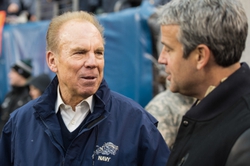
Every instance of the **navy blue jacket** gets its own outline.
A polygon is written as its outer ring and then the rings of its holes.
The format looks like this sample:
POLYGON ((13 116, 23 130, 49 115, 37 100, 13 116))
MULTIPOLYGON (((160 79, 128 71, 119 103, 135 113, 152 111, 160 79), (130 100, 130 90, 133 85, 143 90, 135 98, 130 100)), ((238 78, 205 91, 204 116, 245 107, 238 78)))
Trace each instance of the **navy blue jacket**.
POLYGON ((55 113, 55 104, 57 97, 57 91, 58 81, 56 77, 49 86, 40 98, 32 101, 12 113, 10 118, 3 130, 0 142, 0 157, 1 165, 8 166, 12 165, 19 166, 58 166, 62 165, 69 166, 89 166, 93 165, 98 166, 135 166, 139 165, 144 166, 165 166, 169 155, 169 150, 164 140, 156 127, 157 121, 138 104, 130 99, 125 97, 110 90, 104 80, 101 84, 95 95, 94 93, 95 104, 93 113, 88 116, 78 135, 71 143, 66 152, 63 146, 63 140, 61 135, 60 126, 58 119, 55 113))

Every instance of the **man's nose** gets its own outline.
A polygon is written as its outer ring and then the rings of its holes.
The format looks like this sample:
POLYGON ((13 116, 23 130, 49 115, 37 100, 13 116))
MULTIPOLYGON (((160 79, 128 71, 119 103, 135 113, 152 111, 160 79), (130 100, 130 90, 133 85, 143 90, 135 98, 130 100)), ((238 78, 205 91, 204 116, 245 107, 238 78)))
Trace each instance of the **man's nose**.
POLYGON ((96 66, 96 57, 94 52, 89 52, 86 60, 85 63, 86 66, 96 66))
POLYGON ((162 50, 159 56, 158 61, 159 64, 163 64, 167 65, 167 55, 162 51, 164 50, 162 50))

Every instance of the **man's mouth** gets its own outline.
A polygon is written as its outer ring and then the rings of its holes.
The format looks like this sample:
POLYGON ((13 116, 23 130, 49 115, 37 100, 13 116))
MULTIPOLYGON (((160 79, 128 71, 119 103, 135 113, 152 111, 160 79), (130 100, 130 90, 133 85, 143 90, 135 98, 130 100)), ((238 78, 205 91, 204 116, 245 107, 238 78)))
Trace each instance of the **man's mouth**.
POLYGON ((82 78, 90 80, 97 78, 93 76, 85 76, 87 77, 82 77, 82 78))

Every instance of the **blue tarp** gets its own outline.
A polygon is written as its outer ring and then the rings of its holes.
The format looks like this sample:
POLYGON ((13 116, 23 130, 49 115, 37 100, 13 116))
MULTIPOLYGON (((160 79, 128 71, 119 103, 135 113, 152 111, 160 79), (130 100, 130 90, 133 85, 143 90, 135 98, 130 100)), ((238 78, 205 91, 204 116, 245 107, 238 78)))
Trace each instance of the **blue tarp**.
MULTIPOLYGON (((106 42, 105 49, 105 63, 104 76, 111 89, 133 99, 143 106, 145 106, 153 96, 153 87, 152 65, 151 61, 146 58, 146 55, 151 55, 152 53, 151 38, 149 28, 146 21, 153 11, 153 7, 147 3, 143 3, 141 7, 127 9, 117 13, 112 13, 98 16, 98 18, 105 29, 104 34, 106 42)), ((18 60, 24 58, 31 58, 33 67, 33 75, 37 75, 43 72, 49 73, 53 77, 54 73, 50 72, 45 60, 45 40, 46 32, 50 21, 43 21, 41 22, 31 22, 23 24, 10 25, 8 24, 4 27, 3 32, 2 53, 0 57, 0 84, 1 88, 0 97, 0 102, 2 102, 5 94, 10 90, 8 79, 8 74, 11 65, 12 65, 18 60)))

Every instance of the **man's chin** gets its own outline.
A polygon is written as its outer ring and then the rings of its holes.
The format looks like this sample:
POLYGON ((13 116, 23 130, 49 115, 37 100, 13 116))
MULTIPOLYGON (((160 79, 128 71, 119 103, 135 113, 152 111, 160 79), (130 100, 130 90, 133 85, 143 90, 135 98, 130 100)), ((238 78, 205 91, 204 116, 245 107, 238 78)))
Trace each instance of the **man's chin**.
POLYGON ((169 89, 171 92, 175 93, 179 93, 179 91, 174 87, 170 86, 169 89))
POLYGON ((82 89, 84 90, 80 92, 81 96, 84 96, 82 97, 87 98, 95 94, 97 90, 98 89, 91 88, 93 89, 82 89))

